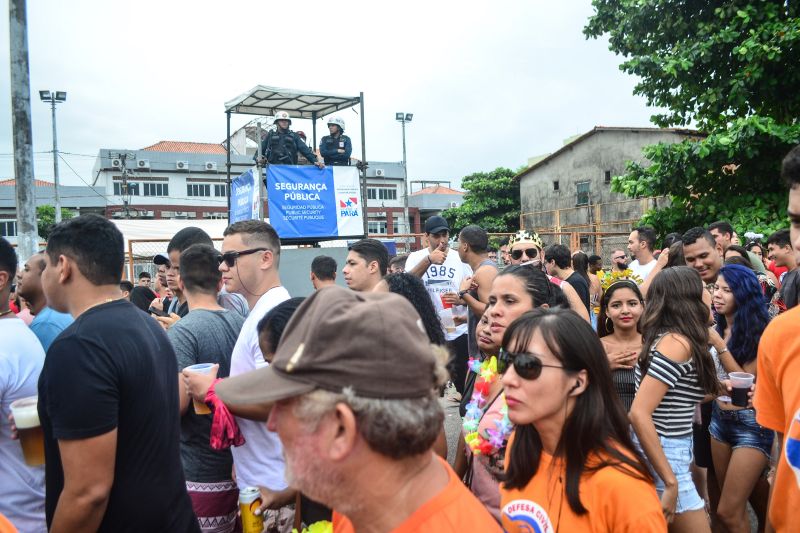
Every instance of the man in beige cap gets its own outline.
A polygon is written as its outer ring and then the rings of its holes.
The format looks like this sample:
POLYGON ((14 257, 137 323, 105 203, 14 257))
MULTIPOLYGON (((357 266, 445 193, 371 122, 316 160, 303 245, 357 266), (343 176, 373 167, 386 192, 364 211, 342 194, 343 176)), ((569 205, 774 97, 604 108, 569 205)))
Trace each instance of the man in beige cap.
POLYGON ((288 324, 271 365, 218 383, 216 393, 230 406, 262 406, 261 418, 268 419, 268 428, 278 433, 285 449, 287 482, 309 497, 333 508, 335 532, 370 531, 465 531, 500 532, 500 527, 444 461, 430 451, 444 421, 437 391, 446 376, 410 302, 392 293, 361 293, 330 286, 313 294, 301 305, 288 324))

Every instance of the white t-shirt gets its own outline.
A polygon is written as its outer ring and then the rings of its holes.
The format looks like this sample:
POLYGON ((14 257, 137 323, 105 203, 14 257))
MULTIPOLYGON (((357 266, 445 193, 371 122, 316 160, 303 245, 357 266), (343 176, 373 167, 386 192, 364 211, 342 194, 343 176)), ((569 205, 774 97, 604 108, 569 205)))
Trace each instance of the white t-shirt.
POLYGON ((12 439, 9 420, 10 404, 19 399, 38 395, 37 386, 45 355, 42 345, 32 331, 19 318, 0 318, 0 394, 0 513, 6 516, 20 532, 46 532, 45 511, 45 476, 44 467, 30 467, 25 464, 20 443, 12 439))
MULTIPOLYGON (((463 279, 473 275, 471 267, 461 261, 457 251, 449 249, 443 265, 431 264, 421 278, 430 296, 437 313, 443 309, 441 294, 449 292, 458 292, 463 279)), ((405 271, 410 272, 422 261, 426 261, 430 250, 426 248, 412 253, 407 257, 405 271)), ((446 340, 451 341, 468 332, 468 323, 457 325, 453 333, 444 332, 446 340)))
POLYGON ((639 261, 635 260, 629 265, 629 269, 631 269, 635 275, 637 275, 642 281, 646 280, 646 279, 656 265, 657 261, 654 257, 650 262, 643 265, 641 265, 639 261))
MULTIPOLYGON (((287 486, 284 475, 284 462, 281 443, 277 434, 268 430, 265 422, 259 422, 236 417, 237 423, 246 441, 243 446, 231 447, 239 487, 261 486, 274 490, 284 490, 287 486)), ((290 298, 288 291, 282 286, 271 289, 260 298, 246 319, 238 337, 232 353, 230 376, 236 376, 268 365, 264 358, 259 346, 257 328, 257 324, 273 307, 290 298)))

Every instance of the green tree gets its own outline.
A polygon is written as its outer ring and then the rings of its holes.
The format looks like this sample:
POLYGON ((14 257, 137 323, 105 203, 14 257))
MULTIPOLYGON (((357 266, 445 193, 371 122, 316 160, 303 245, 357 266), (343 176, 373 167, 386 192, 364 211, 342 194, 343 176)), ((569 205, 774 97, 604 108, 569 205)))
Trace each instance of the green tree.
MULTIPOLYGON (((36 211, 37 225, 39 236, 46 241, 49 237, 50 232, 55 222, 55 208, 51 205, 42 205, 37 207, 36 211)), ((62 220, 66 220, 74 217, 76 213, 66 208, 61 209, 62 220)))
POLYGON ((619 69, 639 77, 633 93, 646 97, 648 104, 660 109, 651 119, 659 127, 695 125, 707 135, 672 145, 660 144, 644 149, 651 166, 628 163, 625 174, 614 178, 611 188, 632 197, 665 193, 672 198, 672 206, 646 214, 643 220, 663 232, 678 230, 720 219, 728 219, 740 230, 770 230, 785 224, 786 191, 779 178, 780 160, 800 139, 800 68, 800 9, 795 2, 707 1, 656 0, 645 3, 635 0, 592 0, 595 12, 583 31, 589 37, 609 36, 609 49, 625 58, 619 69))
POLYGON ((458 207, 445 210, 443 215, 455 231, 471 224, 476 224, 490 232, 516 232, 519 228, 520 202, 519 183, 514 177, 517 173, 510 169, 501 167, 489 172, 479 172, 466 176, 462 180, 462 188, 466 191, 463 203, 458 207))

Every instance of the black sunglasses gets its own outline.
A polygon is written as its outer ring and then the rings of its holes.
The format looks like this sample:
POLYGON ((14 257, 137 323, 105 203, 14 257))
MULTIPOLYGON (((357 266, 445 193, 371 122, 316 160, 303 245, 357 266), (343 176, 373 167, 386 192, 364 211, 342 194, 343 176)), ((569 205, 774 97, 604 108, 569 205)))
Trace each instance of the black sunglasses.
POLYGON ((522 257, 523 253, 530 259, 535 259, 538 255, 538 249, 534 247, 535 248, 530 248, 523 250, 519 249, 511 251, 511 257, 516 260, 518 260, 522 257))
POLYGON ((565 368, 562 366, 543 364, 537 356, 527 353, 514 353, 501 349, 499 355, 499 362, 506 368, 512 364, 516 373, 522 378, 528 380, 534 380, 539 378, 544 367, 551 368, 565 368))
POLYGON ((259 248, 250 249, 239 251, 231 251, 220 254, 217 258, 219 265, 223 262, 231 269, 235 264, 237 259, 241 256, 248 255, 261 251, 268 251, 268 248, 261 247, 259 248))

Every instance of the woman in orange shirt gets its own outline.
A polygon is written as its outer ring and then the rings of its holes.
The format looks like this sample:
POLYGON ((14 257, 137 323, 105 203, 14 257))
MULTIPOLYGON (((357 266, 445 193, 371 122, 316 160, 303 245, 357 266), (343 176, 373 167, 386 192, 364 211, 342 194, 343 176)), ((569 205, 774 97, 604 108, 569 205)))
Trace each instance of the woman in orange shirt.
POLYGON ((570 311, 559 309, 537 309, 521 316, 508 327, 503 338, 501 357, 508 365, 502 380, 510 419, 516 426, 506 454, 506 470, 501 491, 502 524, 508 533, 528 531, 571 532, 581 531, 648 532, 666 532, 666 524, 651 476, 641 456, 635 451, 630 437, 624 408, 615 393, 607 358, 600 342, 589 324, 570 311))

